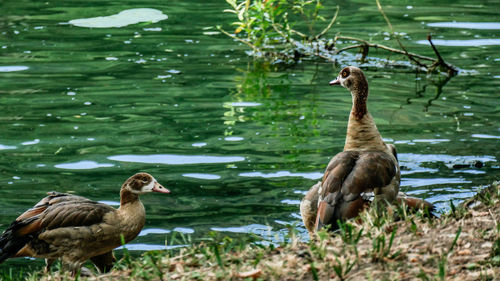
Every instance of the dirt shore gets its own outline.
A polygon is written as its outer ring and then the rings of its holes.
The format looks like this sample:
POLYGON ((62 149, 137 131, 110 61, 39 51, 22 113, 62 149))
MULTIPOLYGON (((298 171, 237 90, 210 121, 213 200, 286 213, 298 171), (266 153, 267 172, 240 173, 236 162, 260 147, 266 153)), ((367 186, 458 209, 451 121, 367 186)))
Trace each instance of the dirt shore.
MULTIPOLYGON (((292 236, 288 243, 279 246, 264 246, 252 243, 242 243, 230 238, 215 239, 195 246, 183 249, 175 254, 164 252, 150 252, 135 260, 123 258, 111 273, 85 278, 89 280, 498 280, 500 275, 500 229, 498 222, 500 211, 500 187, 496 182, 459 206, 453 207, 451 212, 438 218, 430 218, 421 213, 407 215, 403 209, 395 210, 381 217, 369 212, 362 215, 360 220, 346 223, 340 233, 333 235, 323 232, 319 233, 315 240, 307 243, 300 241, 292 236)), ((66 280, 72 277, 57 272, 49 275, 39 276, 44 280, 66 280)))

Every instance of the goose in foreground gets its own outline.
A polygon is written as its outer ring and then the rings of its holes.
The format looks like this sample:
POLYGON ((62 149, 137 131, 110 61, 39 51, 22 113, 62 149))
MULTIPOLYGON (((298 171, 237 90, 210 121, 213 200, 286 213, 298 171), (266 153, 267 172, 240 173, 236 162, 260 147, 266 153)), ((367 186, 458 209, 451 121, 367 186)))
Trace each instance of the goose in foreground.
POLYGON ((11 257, 28 257, 45 258, 47 263, 46 271, 57 258, 62 258, 63 265, 75 273, 79 270, 84 262, 89 259, 96 265, 100 272, 105 272, 112 268, 115 259, 111 250, 122 245, 122 237, 126 244, 134 239, 139 233, 145 224, 145 209, 138 195, 151 192, 167 193, 171 192, 161 185, 149 173, 137 173, 126 180, 123 184, 120 191, 120 207, 116 209, 108 205, 90 200, 83 197, 57 192, 51 192, 33 207, 22 214, 5 230, 0 238, 0 263, 11 257))
POLYGON ((348 66, 341 70, 337 78, 329 83, 332 85, 340 85, 349 90, 352 96, 352 106, 348 122, 345 144, 343 151, 334 156, 329 163, 321 181, 311 187, 300 204, 300 208, 303 221, 310 234, 324 226, 328 226, 333 231, 338 229, 337 220, 343 221, 355 217, 372 203, 381 204, 400 202, 404 202, 412 207, 419 208, 429 207, 429 203, 417 198, 407 197, 402 193, 398 195, 400 182, 400 169, 395 146, 384 142, 366 105, 368 94, 368 82, 362 70, 356 67, 348 66))

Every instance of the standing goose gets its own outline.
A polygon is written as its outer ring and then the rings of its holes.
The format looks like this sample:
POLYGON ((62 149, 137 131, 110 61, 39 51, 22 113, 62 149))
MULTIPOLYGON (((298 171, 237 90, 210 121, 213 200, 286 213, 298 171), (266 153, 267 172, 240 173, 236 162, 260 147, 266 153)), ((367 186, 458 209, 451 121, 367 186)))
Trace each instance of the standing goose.
POLYGON ((337 220, 341 221, 355 217, 373 201, 377 203, 393 203, 396 198, 416 208, 422 208, 426 206, 431 209, 427 202, 416 198, 409 198, 402 194, 398 196, 400 181, 400 170, 394 145, 384 143, 371 115, 368 111, 366 103, 368 95, 368 82, 362 70, 356 67, 348 66, 341 70, 337 78, 329 83, 332 85, 340 85, 349 90, 352 96, 352 107, 349 118, 344 150, 331 159, 321 181, 311 187, 300 204, 300 208, 303 221, 310 234, 324 226, 329 226, 332 231, 338 229, 337 220))
POLYGON ((91 259, 101 272, 106 272, 111 268, 115 259, 112 252, 114 248, 122 245, 122 236, 126 244, 137 236, 145 224, 145 209, 138 195, 150 192, 169 193, 170 191, 159 184, 149 173, 137 173, 126 180, 120 189, 120 207, 116 209, 108 205, 90 200, 83 197, 57 192, 51 192, 33 207, 22 214, 6 229, 0 238, 0 263, 11 257, 28 257, 45 258, 47 263, 47 271, 56 258, 61 258, 64 266, 68 267, 73 273, 77 272, 86 260, 91 259))

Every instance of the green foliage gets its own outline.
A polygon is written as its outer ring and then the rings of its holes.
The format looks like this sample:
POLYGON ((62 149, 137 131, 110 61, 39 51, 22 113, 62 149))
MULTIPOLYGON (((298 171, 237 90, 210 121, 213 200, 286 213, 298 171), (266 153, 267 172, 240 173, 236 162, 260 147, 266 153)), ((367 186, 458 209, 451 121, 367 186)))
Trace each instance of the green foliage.
POLYGON ((8 271, 4 271, 0 272, 0 280, 9 281, 19 280, 23 279, 25 274, 22 268, 18 271, 14 271, 13 268, 9 268, 8 271))
POLYGON ((357 262, 357 259, 353 261, 352 261, 348 259, 344 259, 345 262, 343 262, 338 258, 340 257, 335 256, 336 263, 334 265, 333 263, 333 268, 336 274, 340 279, 341 280, 346 280, 347 276, 357 262))
POLYGON ((497 226, 497 237, 494 243, 492 251, 492 255, 491 261, 492 265, 496 266, 500 266, 500 243, 499 226, 497 226))
POLYGON ((364 228, 361 228, 358 232, 356 229, 353 225, 347 222, 342 222, 338 221, 339 228, 342 239, 346 244, 352 245, 356 245, 359 241, 362 236, 364 228))
POLYGON ((284 41, 289 42, 293 40, 293 34, 303 34, 293 29, 297 22, 289 19, 300 18, 300 21, 306 24, 307 29, 312 36, 316 22, 326 20, 319 13, 323 6, 320 0, 311 1, 297 0, 290 1, 288 0, 257 0, 253 1, 247 0, 240 1, 232 0, 226 0, 227 3, 231 5, 232 9, 227 9, 223 12, 235 13, 239 19, 232 24, 236 26, 235 33, 244 33, 249 41, 255 46, 258 47, 284 41))
POLYGON ((123 258, 122 260, 125 266, 130 266, 131 264, 132 263, 130 254, 128 250, 125 245, 126 244, 125 239, 123 235, 124 234, 120 235, 122 247, 123 247, 123 258))
POLYGON ((274 56, 279 56, 279 54, 287 56, 294 56, 296 51, 296 46, 295 41, 309 42, 316 41, 330 29, 337 15, 336 14, 328 26, 327 26, 319 33, 315 30, 319 22, 324 22, 325 18, 319 13, 324 7, 320 0, 253 0, 255 1, 245 0, 240 1, 234 0, 225 0, 233 8, 224 10, 224 12, 233 13, 239 19, 231 24, 235 26, 234 35, 227 32, 218 27, 224 33, 244 43, 252 48, 254 53, 263 55, 270 54, 274 56))
POLYGON ((311 262, 310 264, 311 272, 313 276, 313 280, 318 281, 319 279, 318 270, 314 262, 311 262))
POLYGON ((395 254, 391 254, 391 250, 394 240, 397 229, 397 227, 393 227, 389 241, 387 241, 387 238, 384 232, 382 232, 378 235, 373 238, 372 243, 372 261, 377 262, 385 262, 386 259, 392 259, 397 257, 400 253, 398 250, 395 254))

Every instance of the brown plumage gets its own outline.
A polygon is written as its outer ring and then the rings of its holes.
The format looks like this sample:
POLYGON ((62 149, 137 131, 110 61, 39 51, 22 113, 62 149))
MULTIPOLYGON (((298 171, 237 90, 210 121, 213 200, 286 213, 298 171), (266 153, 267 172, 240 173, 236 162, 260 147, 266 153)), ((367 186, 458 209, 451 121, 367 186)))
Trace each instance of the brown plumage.
POLYGON ((145 209, 139 198, 140 194, 151 192, 169 193, 169 190, 160 185, 152 176, 146 173, 138 173, 127 179, 121 187, 120 196, 120 207, 116 209, 108 205, 100 203, 78 196, 56 192, 51 192, 33 207, 22 214, 6 229, 0 238, 0 262, 12 257, 34 257, 47 259, 47 270, 55 259, 61 258, 64 265, 75 273, 87 259, 91 259, 101 272, 109 271, 115 260, 112 250, 122 244, 121 237, 128 243, 138 235, 145 223, 145 209))
MULTIPOLYGON (((362 70, 356 67, 351 66, 343 68, 335 80, 331 81, 329 85, 340 85, 351 91, 352 99, 352 107, 349 117, 344 151, 339 153, 332 158, 327 167, 321 182, 314 185, 306 194, 300 205, 302 218, 306 227, 311 234, 323 226, 327 226, 334 230, 338 229, 337 220, 341 221, 355 217, 374 201, 378 203, 393 203, 399 197, 397 201, 407 201, 402 194, 398 197, 400 178, 400 171, 395 147, 390 144, 385 144, 367 108, 366 103, 368 96, 368 83, 362 70)), ((423 205, 419 199, 409 197, 412 204, 423 205)))

